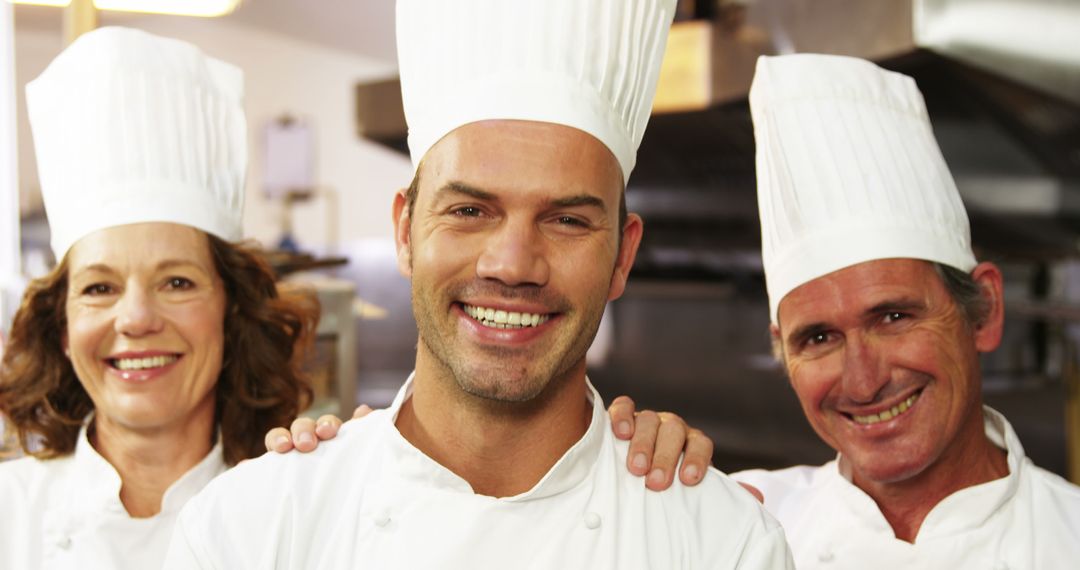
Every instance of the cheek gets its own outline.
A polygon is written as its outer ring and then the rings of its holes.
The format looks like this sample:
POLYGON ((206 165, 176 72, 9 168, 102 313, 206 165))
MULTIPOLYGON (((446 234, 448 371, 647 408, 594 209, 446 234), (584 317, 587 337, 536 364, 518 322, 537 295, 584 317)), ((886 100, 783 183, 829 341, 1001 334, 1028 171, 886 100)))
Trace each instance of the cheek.
POLYGON ((215 300, 209 303, 194 303, 190 305, 177 308, 172 314, 171 319, 180 332, 193 347, 202 348, 206 356, 217 358, 223 353, 225 308, 223 300, 215 300))
POLYGON ((66 318, 67 322, 64 337, 64 344, 69 353, 69 357, 73 362, 87 358, 94 358, 99 345, 108 329, 107 322, 92 312, 77 307, 67 308, 66 318))
POLYGON ((788 373, 791 384, 804 410, 810 418, 820 409, 821 404, 827 397, 839 377, 830 372, 828 357, 811 361, 803 362, 796 360, 788 361, 788 373))
POLYGON ((890 342, 884 348, 891 356, 895 366, 927 374, 937 378, 955 378, 965 373, 974 355, 974 351, 964 351, 962 342, 965 337, 963 329, 959 329, 951 323, 928 323, 918 329, 901 336, 890 342))
POLYGON ((451 271, 470 264, 478 258, 483 243, 482 236, 478 234, 470 234, 460 235, 450 231, 438 231, 417 241, 414 239, 411 252, 413 273, 417 271, 432 273, 451 271))

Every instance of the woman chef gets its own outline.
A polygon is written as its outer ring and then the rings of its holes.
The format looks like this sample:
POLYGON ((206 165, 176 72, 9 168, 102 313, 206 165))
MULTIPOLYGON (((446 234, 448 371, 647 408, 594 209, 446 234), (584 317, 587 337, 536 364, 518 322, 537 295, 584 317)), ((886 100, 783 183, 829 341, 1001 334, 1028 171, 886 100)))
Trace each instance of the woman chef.
POLYGON ((310 393, 296 369, 299 346, 314 332, 318 304, 307 297, 287 297, 276 290, 271 272, 255 251, 232 242, 240 238, 246 149, 241 72, 185 43, 129 29, 105 27, 80 37, 26 88, 41 181, 58 267, 30 284, 16 316, 0 369, 0 411, 30 457, 0 465, 0 568, 159 568, 178 512, 185 502, 227 466, 262 453, 263 433, 294 418, 310 393))

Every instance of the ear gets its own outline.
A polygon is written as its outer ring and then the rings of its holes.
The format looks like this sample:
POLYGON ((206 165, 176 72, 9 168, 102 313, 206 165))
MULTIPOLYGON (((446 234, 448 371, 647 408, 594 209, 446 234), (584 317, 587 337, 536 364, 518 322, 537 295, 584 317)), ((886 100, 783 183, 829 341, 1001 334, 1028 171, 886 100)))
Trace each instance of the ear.
POLYGON ((643 232, 643 222, 640 216, 630 212, 622 229, 622 239, 609 289, 608 301, 615 300, 623 294, 629 273, 633 265, 643 232))
POLYGON ((780 329, 777 324, 770 323, 769 328, 769 332, 771 343, 771 348, 774 359, 779 363, 784 364, 786 360, 780 329))
POLYGON ((1002 338, 1004 322, 1003 281, 1000 269, 991 262, 982 262, 970 274, 979 287, 982 295, 988 304, 988 310, 983 321, 975 326, 974 334, 975 346, 979 352, 990 352, 998 348, 1002 338))
POLYGON ((397 259, 399 271, 404 277, 411 277, 411 221, 408 209, 407 189, 401 189, 395 194, 392 211, 397 259))
POLYGON ((62 350, 65 356, 70 360, 70 354, 69 341, 67 332, 66 327, 61 336, 61 342, 62 350))

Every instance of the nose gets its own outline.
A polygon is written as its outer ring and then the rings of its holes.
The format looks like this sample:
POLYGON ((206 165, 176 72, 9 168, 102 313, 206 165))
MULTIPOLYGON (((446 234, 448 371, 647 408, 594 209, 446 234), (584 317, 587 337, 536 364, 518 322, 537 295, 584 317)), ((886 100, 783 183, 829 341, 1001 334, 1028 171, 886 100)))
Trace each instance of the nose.
POLYGON ((496 280, 508 286, 532 285, 543 286, 548 282, 550 268, 545 253, 541 236, 532 220, 507 218, 495 231, 485 237, 486 242, 475 267, 479 278, 496 280))
POLYGON ((141 288, 129 287, 123 294, 117 303, 114 324, 115 331, 123 336, 138 337, 160 331, 162 327, 162 320, 152 296, 141 288))
POLYGON ((883 387, 888 381, 888 376, 881 366, 880 349, 872 340, 868 340, 862 334, 849 334, 845 339, 843 361, 844 368, 842 379, 845 397, 855 403, 864 404, 873 402, 883 387))

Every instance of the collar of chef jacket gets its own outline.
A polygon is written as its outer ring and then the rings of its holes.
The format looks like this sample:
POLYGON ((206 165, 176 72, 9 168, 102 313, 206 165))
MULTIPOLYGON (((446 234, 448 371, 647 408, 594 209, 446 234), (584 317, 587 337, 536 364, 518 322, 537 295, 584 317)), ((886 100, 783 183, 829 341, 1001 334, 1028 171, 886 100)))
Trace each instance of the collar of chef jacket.
MULTIPOLYGON (((591 383, 586 379, 586 397, 593 407, 592 416, 587 431, 556 463, 534 487, 519 495, 498 499, 502 501, 520 502, 540 499, 561 494, 584 481, 596 464, 603 440, 604 431, 607 427, 606 414, 601 397, 591 383)), ((475 494, 467 481, 432 459, 416 448, 395 428, 390 430, 392 440, 390 444, 391 452, 399 470, 397 474, 406 480, 419 483, 432 488, 475 494)), ((385 416, 393 426, 403 403, 412 396, 415 371, 399 391, 385 416)))
MULTIPOLYGON (((93 415, 91 414, 83 424, 78 438, 71 468, 74 479, 68 505, 79 505, 91 511, 104 511, 127 515, 120 498, 121 479, 117 471, 89 442, 88 431, 93 415)), ((167 489, 163 497, 160 514, 168 514, 179 512, 186 502, 201 490, 212 479, 226 469, 222 445, 218 436, 216 445, 199 463, 184 474, 167 489)))
MULTIPOLYGON (((1024 451, 1018 437, 1004 416, 989 407, 984 405, 984 429, 989 440, 1007 452, 1008 475, 1002 478, 959 490, 944 499, 932 508, 921 525, 916 542, 925 537, 942 536, 964 531, 982 526, 999 508, 1015 496, 1019 483, 1024 451)), ((893 532, 872 498, 853 484, 850 468, 840 455, 833 465, 840 477, 836 481, 838 492, 844 497, 844 501, 868 527, 879 528, 883 532, 893 532)))

